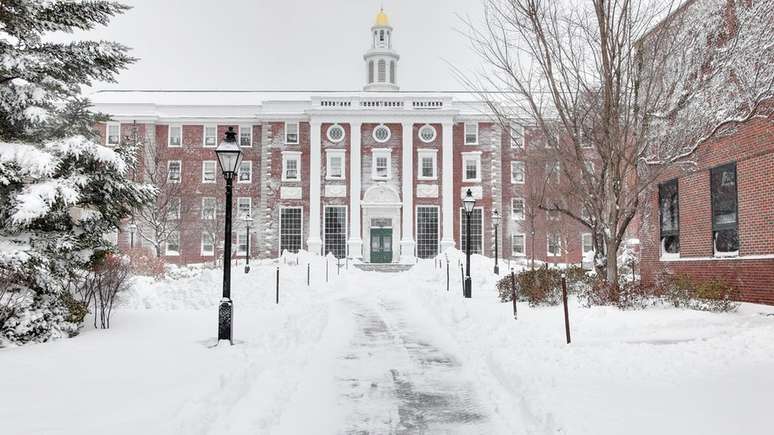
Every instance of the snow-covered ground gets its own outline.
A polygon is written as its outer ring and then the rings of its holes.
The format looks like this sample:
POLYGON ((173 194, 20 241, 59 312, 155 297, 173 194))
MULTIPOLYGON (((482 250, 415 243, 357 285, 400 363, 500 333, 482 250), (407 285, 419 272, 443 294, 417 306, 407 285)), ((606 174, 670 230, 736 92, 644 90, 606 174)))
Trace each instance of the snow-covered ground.
POLYGON ((452 262, 450 292, 446 292, 446 271, 425 260, 403 274, 361 272, 351 267, 339 275, 331 262, 327 284, 322 259, 311 260, 312 286, 306 287, 306 257, 296 266, 282 263, 280 304, 275 304, 275 265, 263 262, 245 276, 240 265, 234 268, 235 346, 214 346, 222 276, 219 270, 206 270, 157 282, 140 277, 106 332, 87 327, 74 339, 0 350, 0 431, 4 434, 275 434, 388 433, 539 434, 770 434, 769 414, 774 396, 774 308, 744 304, 737 313, 717 314, 662 308, 630 312, 605 307, 583 308, 571 299, 572 345, 565 345, 561 307, 532 308, 520 303, 518 321, 513 319, 511 305, 497 303, 490 260, 478 257, 474 261, 473 300, 463 300, 456 257, 452 262))

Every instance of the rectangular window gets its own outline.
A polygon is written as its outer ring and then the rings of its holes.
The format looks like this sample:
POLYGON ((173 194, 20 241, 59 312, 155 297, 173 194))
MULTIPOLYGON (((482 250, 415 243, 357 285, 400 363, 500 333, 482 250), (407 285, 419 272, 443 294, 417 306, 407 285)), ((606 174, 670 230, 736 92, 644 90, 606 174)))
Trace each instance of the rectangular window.
POLYGON ((202 161, 202 183, 216 183, 216 169, 217 161, 202 161))
POLYGON ((416 241, 417 256, 420 258, 434 258, 438 253, 439 225, 439 208, 434 206, 417 206, 416 241))
POLYGON ((463 181, 477 182, 481 181, 480 175, 481 165, 481 157, 480 153, 462 153, 463 165, 463 181))
POLYGON ((594 251, 592 235, 591 233, 581 233, 582 254, 586 254, 594 251))
MULTIPOLYGON (((471 254, 482 254, 483 250, 483 215, 482 208, 478 207, 473 209, 470 216, 471 236, 471 254)), ((467 246, 467 216, 463 208, 461 210, 461 241, 460 245, 463 252, 466 252, 467 246)))
POLYGON ((433 180, 437 178, 437 154, 436 150, 418 150, 418 164, 419 173, 417 177, 418 179, 427 180, 433 180))
POLYGON ((237 255, 246 256, 248 250, 247 243, 247 235, 246 231, 242 230, 237 232, 237 255))
POLYGON ((182 126, 177 126, 171 125, 170 127, 169 125, 168 144, 169 147, 182 147, 182 126))
POLYGON ((168 161, 168 182, 173 183, 181 183, 181 161, 177 160, 168 161))
POLYGON ((330 150, 326 152, 327 163, 326 161, 326 179, 341 180, 345 179, 345 155, 344 150, 330 150))
POLYGON ((390 163, 391 157, 391 153, 387 150, 373 150, 373 156, 372 179, 385 180, 390 178, 391 174, 391 167, 390 163))
POLYGON ((285 144, 299 144, 299 122, 285 122, 285 144))
POLYGON ((560 165, 559 161, 550 161, 546 163, 546 180, 553 183, 558 184, 560 180, 560 165))
POLYGON ((214 256, 214 240, 211 234, 207 232, 203 232, 201 240, 201 256, 214 256))
POLYGON ((729 256, 738 255, 739 249, 738 224, 738 204, 736 174, 736 163, 731 163, 710 170, 711 199, 712 211, 712 225, 714 248, 714 255, 719 256, 729 256))
POLYGON ((165 245, 165 256, 180 256, 180 241, 179 232, 172 232, 167 239, 165 245))
POLYGON ((526 171, 525 168, 525 161, 511 161, 511 180, 512 184, 524 184, 525 182, 526 171))
POLYGON ((331 253, 337 258, 346 258, 347 219, 347 208, 342 206, 326 206, 324 217, 324 253, 331 253))
POLYGON ((238 128, 239 132, 239 142, 241 147, 252 147, 252 136, 253 132, 252 126, 244 126, 240 125, 238 128))
POLYGON ((524 127, 520 125, 515 122, 510 122, 510 143, 512 148, 519 148, 523 150, 525 141, 524 134, 525 131, 524 127))
POLYGON ((167 216, 168 219, 179 219, 181 212, 181 198, 177 197, 172 197, 168 199, 166 206, 167 216))
POLYGON ((252 161, 241 161, 238 172, 238 183, 250 183, 252 179, 252 161))
POLYGON ((282 176, 282 181, 300 181, 300 152, 282 152, 283 165, 282 176))
POLYGON ((242 218, 246 216, 252 216, 251 207, 251 197, 237 197, 237 218, 242 218))
POLYGON ((204 142, 203 147, 211 147, 213 148, 217 146, 217 126, 204 126, 204 142))
POLYGON ((559 233, 547 234, 547 256, 561 256, 561 238, 559 233))
POLYGON ((525 218, 525 202, 523 198, 512 198, 512 219, 518 221, 523 221, 525 218))
POLYGON ((280 254, 286 251, 293 253, 297 253, 302 247, 302 207, 294 207, 290 208, 280 208, 280 254))
POLYGON ((512 256, 525 256, 525 234, 512 234, 511 237, 512 256))
POLYGON ((547 220, 554 221, 555 221, 559 220, 560 216, 559 211, 557 210, 546 210, 546 216, 547 220))
POLYGON ((202 197, 201 215, 201 219, 208 220, 214 220, 216 217, 217 205, 216 198, 212 197, 202 197))
POLYGON ((659 185, 659 202, 661 254, 679 254, 680 250, 679 229, 679 200, 678 185, 677 178, 659 185))
POLYGON ((106 140, 106 145, 111 146, 115 146, 119 145, 120 139, 120 123, 107 123, 106 140))
POLYGON ((479 141, 478 134, 479 133, 478 128, 478 123, 474 122, 464 122, 464 141, 465 145, 477 145, 479 141))

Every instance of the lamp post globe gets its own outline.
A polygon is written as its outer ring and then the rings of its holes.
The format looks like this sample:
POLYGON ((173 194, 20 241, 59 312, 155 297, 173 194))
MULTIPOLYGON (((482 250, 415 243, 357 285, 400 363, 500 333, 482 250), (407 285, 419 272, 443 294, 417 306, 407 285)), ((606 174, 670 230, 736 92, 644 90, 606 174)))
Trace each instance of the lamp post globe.
POLYGON ((470 274, 471 241, 471 215, 475 205, 475 198, 473 197, 471 189, 467 189, 466 195, 462 200, 466 218, 466 273, 464 285, 464 298, 472 298, 472 280, 470 274))
POLYGON ((233 127, 229 127, 224 139, 215 150, 216 155, 224 178, 226 182, 225 232, 224 237, 224 252, 223 291, 219 307, 218 340, 228 340, 233 346, 233 303, 230 296, 231 284, 231 266, 232 224, 232 200, 233 180, 236 176, 242 159, 241 150, 236 140, 236 132, 233 131, 233 127))
POLYGON ((498 244, 499 240, 498 235, 498 229, 501 219, 499 212, 495 209, 492 216, 492 220, 494 228, 494 251, 495 256, 494 271, 495 275, 499 275, 498 254, 498 244))

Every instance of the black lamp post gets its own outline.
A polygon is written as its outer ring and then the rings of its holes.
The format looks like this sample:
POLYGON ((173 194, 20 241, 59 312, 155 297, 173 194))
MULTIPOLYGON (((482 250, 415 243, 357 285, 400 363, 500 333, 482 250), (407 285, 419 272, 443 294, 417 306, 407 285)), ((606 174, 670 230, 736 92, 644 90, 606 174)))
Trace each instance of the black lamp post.
POLYGON ((224 241, 224 258, 223 293, 219 308, 218 340, 228 340, 233 346, 233 303, 230 296, 230 281, 231 264, 230 260, 232 237, 232 194, 233 180, 237 173, 242 158, 241 151, 236 140, 236 134, 230 126, 224 140, 215 150, 216 155, 226 182, 225 234, 224 241))
POLYGON ((250 257, 250 224, 253 220, 249 213, 245 213, 242 218, 243 222, 245 223, 246 229, 246 258, 245 273, 249 273, 250 269, 249 261, 250 257))
POLYGON ((498 255, 498 228, 501 218, 498 211, 495 209, 492 216, 492 220, 494 227, 494 248, 495 254, 494 273, 499 276, 498 255))
POLYGON ((471 215, 474 208, 475 202, 471 189, 468 189, 465 196, 462 201, 466 217, 466 273, 464 285, 464 298, 472 298, 472 282, 470 274, 471 239, 471 215))
POLYGON ((130 249, 134 249, 134 237, 137 226, 134 222, 131 222, 128 227, 128 228, 130 232, 130 249))

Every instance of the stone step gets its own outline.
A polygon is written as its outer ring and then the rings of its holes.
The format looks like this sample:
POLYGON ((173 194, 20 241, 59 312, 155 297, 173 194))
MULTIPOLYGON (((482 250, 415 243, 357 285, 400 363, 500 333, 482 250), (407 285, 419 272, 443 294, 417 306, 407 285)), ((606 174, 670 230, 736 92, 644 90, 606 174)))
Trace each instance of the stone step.
POLYGON ((409 270, 413 267, 413 264, 382 263, 359 263, 353 265, 361 270, 366 271, 372 272, 391 273, 396 273, 403 272, 409 270))

